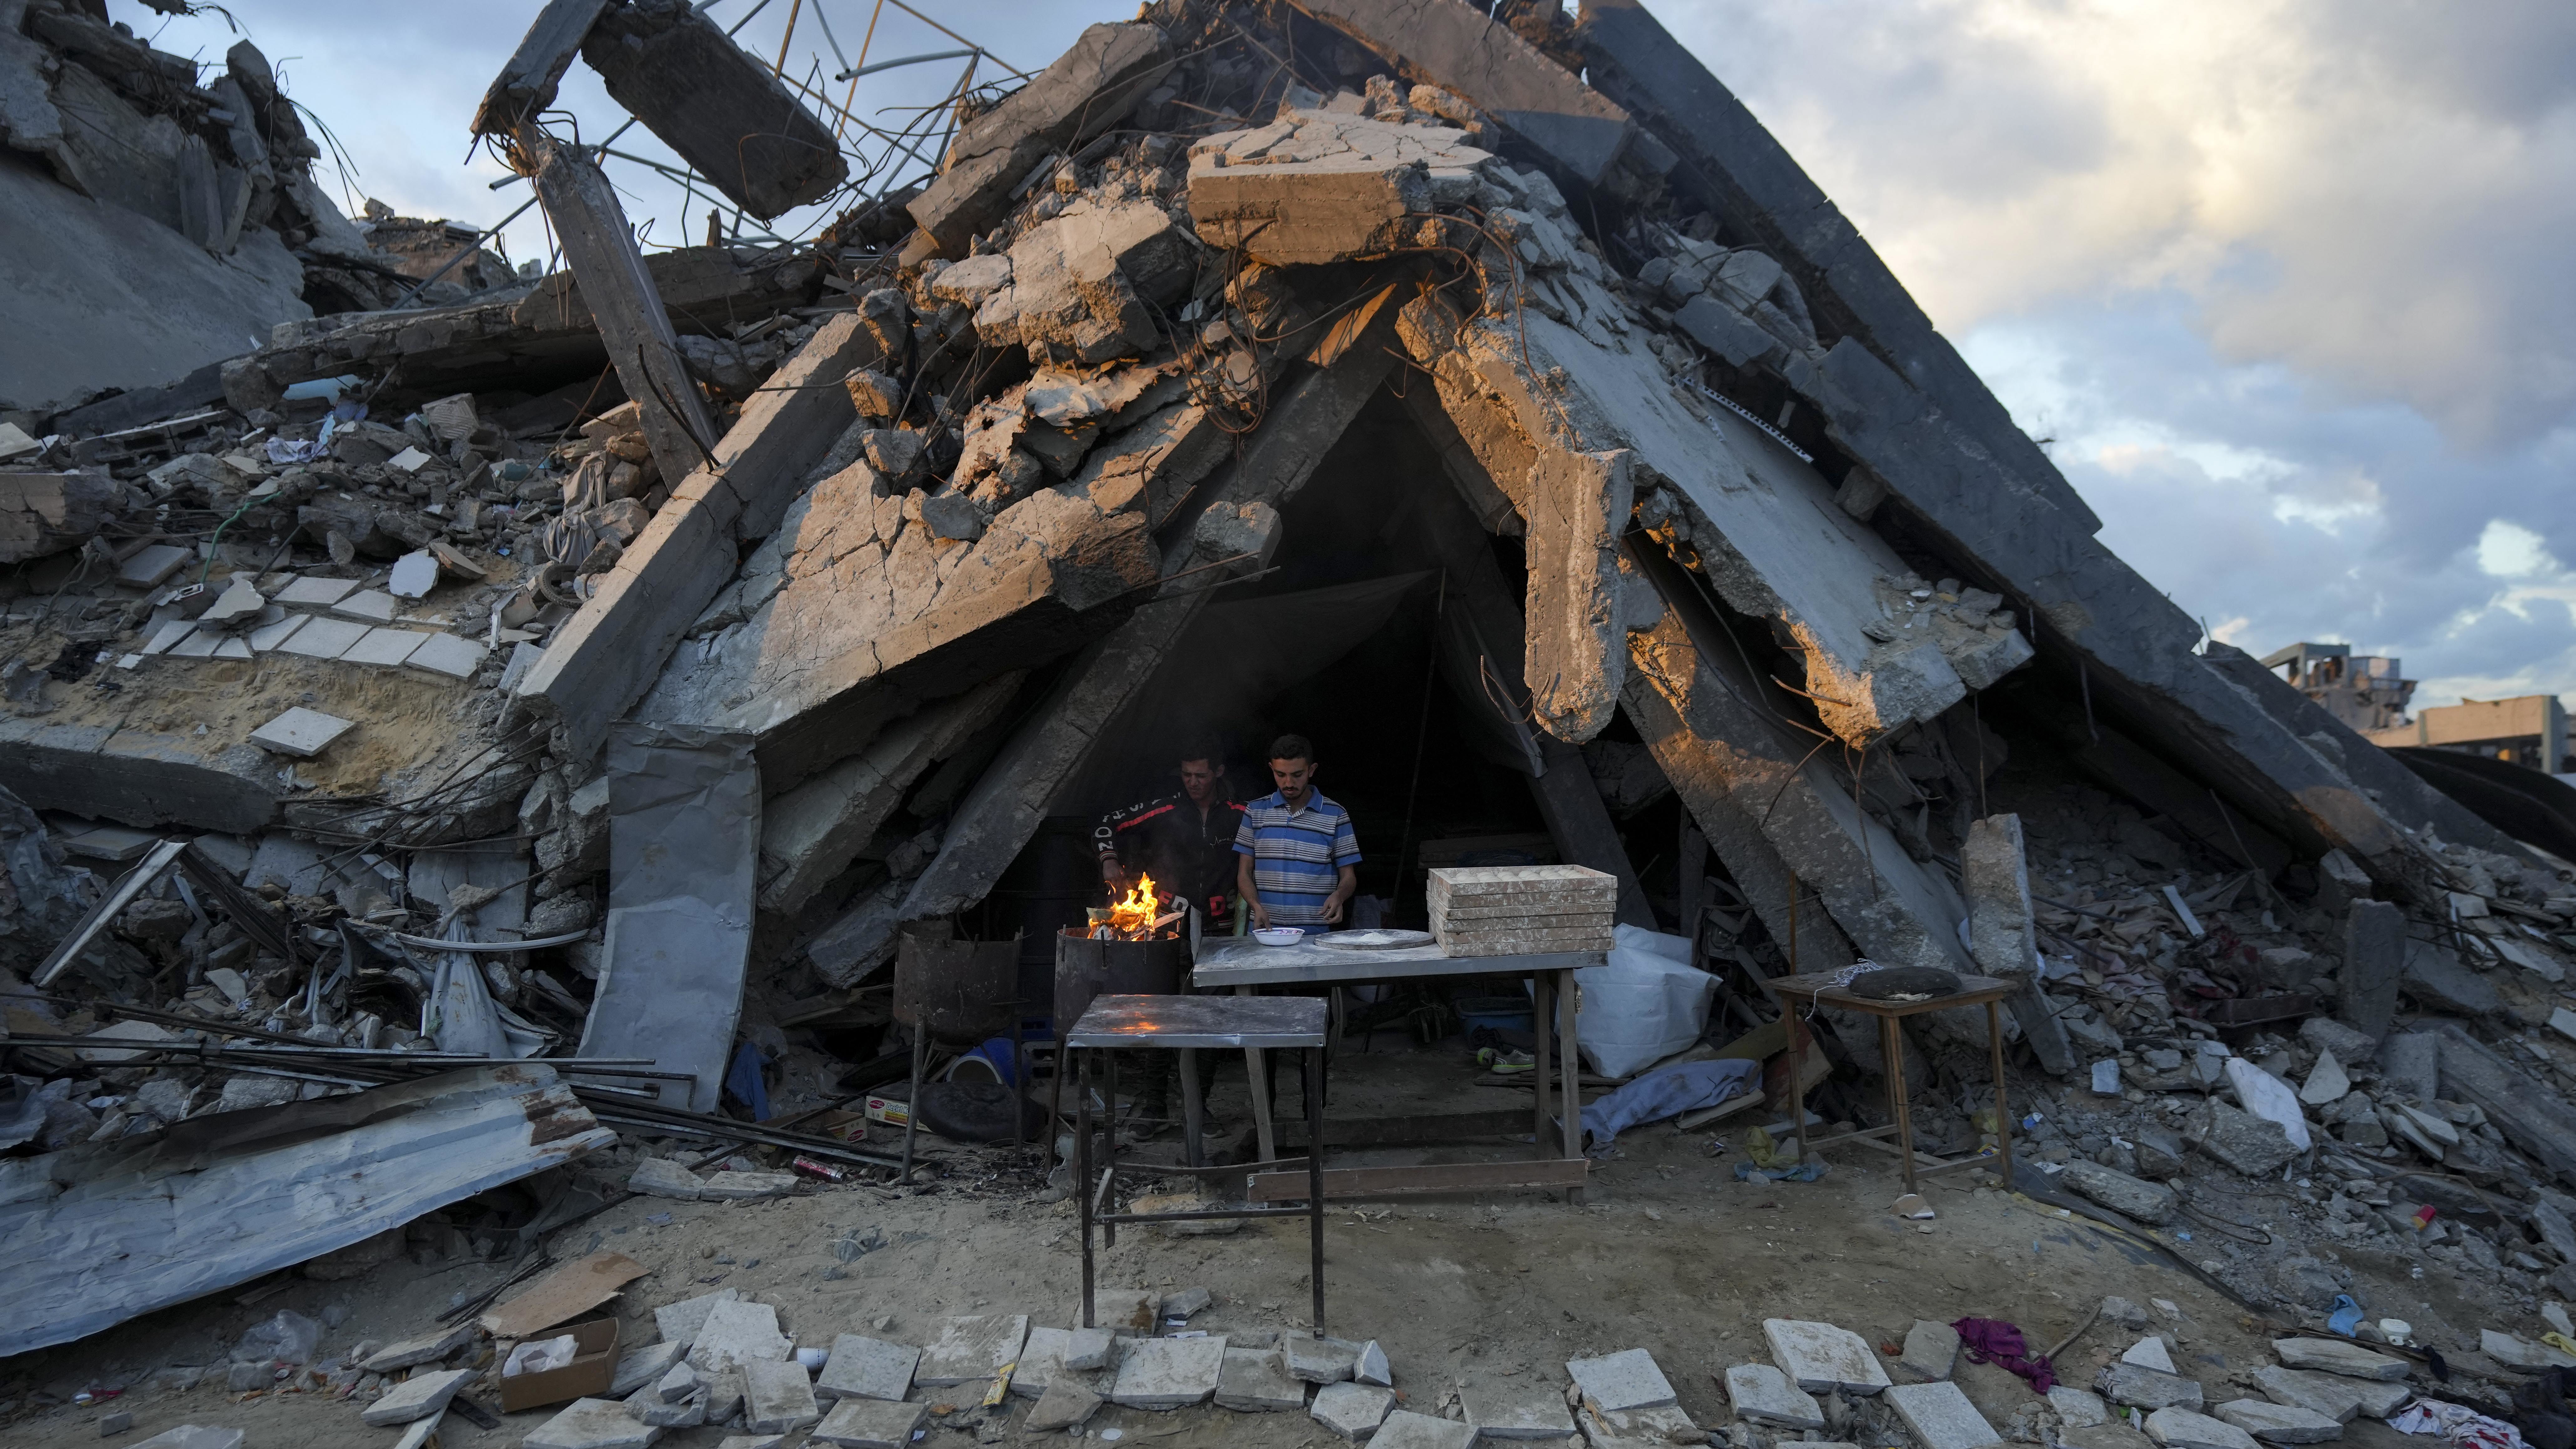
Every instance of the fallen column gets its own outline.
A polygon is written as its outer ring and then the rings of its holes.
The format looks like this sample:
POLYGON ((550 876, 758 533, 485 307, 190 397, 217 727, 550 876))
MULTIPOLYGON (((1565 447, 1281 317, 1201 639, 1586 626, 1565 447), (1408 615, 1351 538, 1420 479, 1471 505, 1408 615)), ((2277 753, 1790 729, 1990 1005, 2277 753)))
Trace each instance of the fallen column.
POLYGON ((1982 973, 2020 984, 2021 989, 2005 1002, 2044 1069, 2061 1076, 2073 1066, 2073 1051, 2066 1031, 2040 986, 2038 953, 2021 820, 2016 814, 2001 814, 1972 822, 1961 853, 1962 886, 1967 896, 1971 954, 1982 973))

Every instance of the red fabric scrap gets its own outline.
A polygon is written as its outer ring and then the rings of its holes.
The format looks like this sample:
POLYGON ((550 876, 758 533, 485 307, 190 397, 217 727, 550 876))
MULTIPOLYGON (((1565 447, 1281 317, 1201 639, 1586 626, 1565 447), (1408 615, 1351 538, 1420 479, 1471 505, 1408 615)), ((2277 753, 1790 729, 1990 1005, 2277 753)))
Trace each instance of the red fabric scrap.
POLYGON ((2028 1381, 2036 1393, 2045 1395, 2056 1383, 2052 1365, 2045 1356, 2032 1354, 2019 1327, 2007 1321, 1963 1316, 1951 1323, 1973 1363, 1993 1363, 2028 1381))

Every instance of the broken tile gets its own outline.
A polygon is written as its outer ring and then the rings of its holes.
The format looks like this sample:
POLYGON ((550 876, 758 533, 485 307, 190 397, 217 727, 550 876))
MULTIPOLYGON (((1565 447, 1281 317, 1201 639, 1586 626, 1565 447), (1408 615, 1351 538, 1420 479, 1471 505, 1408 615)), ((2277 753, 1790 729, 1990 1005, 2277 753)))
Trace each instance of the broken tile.
POLYGON ((745 1381, 745 1426, 757 1432, 785 1433, 814 1424, 822 1417, 807 1371, 791 1356, 779 1360, 754 1359, 741 1363, 745 1381))
POLYGON ((1093 1312, 1095 1325, 1117 1332, 1152 1334, 1160 1296, 1149 1290, 1100 1289, 1093 1294, 1093 1312))
POLYGON ((848 1396, 840 1401, 808 1435, 811 1442, 834 1445, 844 1449, 909 1449, 913 1435, 927 1415, 929 1405, 848 1396))
POLYGON ((248 632, 243 638, 255 654, 273 652, 311 619, 310 615, 288 612, 274 622, 264 623, 248 632))
POLYGON ((387 459, 384 465, 411 474, 433 460, 433 456, 416 446, 409 446, 387 459))
POLYGON ((446 1411, 443 1409, 438 1413, 414 1421, 406 1427, 403 1436, 394 1444, 393 1449, 428 1449, 443 1423, 446 1411))
POLYGON ((372 1354, 359 1365, 363 1371, 381 1374, 441 1360, 476 1338, 481 1330, 475 1322, 469 1320, 454 1328, 396 1342, 372 1354))
POLYGON ((1305 1407, 1308 1384, 1289 1373, 1279 1349, 1242 1349, 1226 1348, 1214 1398, 1218 1406, 1242 1412, 1300 1411, 1305 1407))
POLYGON ((730 1435, 719 1442, 715 1449, 780 1449, 785 1441, 785 1435, 730 1435))
POLYGON ((2277 1403, 2295 1406, 2345 1422, 2365 1414, 2382 1418, 2411 1393, 2405 1385, 2354 1379, 2332 1374, 2266 1365, 2257 1368, 2248 1376, 2263 1395, 2277 1403))
POLYGON ((180 1425, 132 1445, 128 1449, 242 1449, 246 1437, 245 1431, 235 1428, 217 1428, 193 1425, 180 1425))
POLYGON ((401 666, 417 648, 433 636, 424 632, 375 627, 340 656, 342 662, 383 667, 401 666))
POLYGON ((1370 1441, 1378 1449, 1467 1449, 1475 1441, 1476 1433, 1469 1425, 1398 1409, 1389 1414, 1370 1441))
POLYGON ((853 1334, 836 1336, 825 1367, 815 1381, 816 1397, 831 1399, 854 1397, 899 1401, 909 1392, 920 1349, 853 1334))
POLYGON ((271 752, 298 758, 311 758, 319 754, 355 725, 351 721, 298 706, 289 709, 252 732, 249 742, 271 752))
POLYGON ((1323 1386, 1317 1390, 1310 1408, 1311 1417, 1344 1438, 1356 1442, 1370 1439, 1397 1402, 1391 1389, 1348 1383, 1336 1383, 1323 1386))
POLYGON ((779 1330, 773 1306, 738 1298, 714 1304, 691 1342, 687 1361, 705 1372, 738 1367, 754 1362, 791 1359, 793 1345, 779 1330))
POLYGON ((419 599, 425 597, 436 585, 438 578, 438 563, 435 555, 423 548, 401 556, 392 567, 386 590, 399 599, 419 599))
POLYGON ((2274 1444, 2311 1444, 2340 1439, 2344 1428, 2342 1420, 2301 1407, 2273 1402, 2267 1399, 2239 1399, 2216 1405, 2210 1414, 2264 1442, 2274 1444))
POLYGON ((1960 1341, 1958 1331, 1946 1323, 1918 1319, 1910 1328, 1904 1341, 1903 1351, 1896 1366, 1899 1372, 1917 1383, 1947 1380, 1952 1376, 1960 1341))
POLYGON ((1893 1386, 1883 1390, 1883 1398, 1910 1430, 1918 1449, 1980 1449, 2000 1442, 2000 1438, 1955 1382, 1946 1380, 1930 1383, 1893 1386))
POLYGON ((1097 1410, 1102 1401, 1098 1395, 1068 1374, 1059 1378, 1047 1388, 1030 1410, 1023 1426, 1029 1432, 1052 1432, 1080 1426, 1097 1410))
POLYGON ((1362 1345, 1339 1339, 1318 1339, 1309 1334, 1293 1333, 1281 1342, 1290 1373, 1307 1382, 1326 1384, 1351 1379, 1362 1345))
POLYGON ((2311 1369, 2358 1379, 2394 1382, 2406 1378, 2411 1368, 2405 1360, 2375 1352, 2351 1342, 2318 1338, 2290 1338, 2271 1341, 2272 1350, 2284 1366, 2296 1369, 2311 1369))
POLYGON ((1048 1386, 1064 1373, 1063 1358, 1071 1336, 1068 1330, 1033 1325, 1029 1332, 1010 1375, 1009 1392, 1022 1397, 1033 1398, 1040 1397, 1048 1386))
POLYGON ((1063 1357, 1063 1367, 1077 1371, 1099 1370, 1109 1366, 1115 1343, 1114 1335, 1105 1328, 1075 1328, 1070 1331, 1063 1357))
POLYGON ((2114 1404, 2143 1408, 2151 1411, 2174 1407, 2196 1410, 2204 1403, 2202 1386, 2195 1379, 2125 1363, 2114 1363, 2106 1366, 2096 1378, 2094 1387, 2114 1404))
POLYGON ((442 1411, 453 1396, 478 1373, 473 1369, 423 1371, 392 1387, 362 1412, 362 1422, 379 1427, 404 1424, 442 1411))
POLYGON ((623 1403, 610 1399, 583 1398, 574 1401, 525 1437, 522 1449, 644 1449, 662 1434, 661 1429, 643 1424, 628 1414, 623 1403))
POLYGON ((2151 1335, 2140 1340, 2121 1356, 2121 1362, 2169 1373, 2179 1372, 2162 1337, 2151 1335))
POLYGON ((150 544, 137 551, 117 567, 118 582, 140 588, 153 588, 162 584, 188 560, 191 550, 171 544, 150 544))
POLYGON ((2164 1408, 2151 1413, 2147 1418, 2145 1428, 2149 1438, 2166 1449, 2259 1449, 2252 1436, 2234 1425, 2198 1412, 2179 1408, 2164 1408))
POLYGON ((614 1370, 607 1395, 621 1400, 644 1385, 657 1381, 682 1359, 688 1348, 686 1341, 665 1341, 629 1351, 621 1355, 614 1370))
POLYGON ((1811 1392, 1837 1391, 1858 1395, 1874 1394, 1888 1387, 1891 1381, 1867 1342, 1857 1334, 1825 1322, 1778 1319, 1764 1319, 1763 1334, 1777 1365, 1801 1388, 1811 1392))
POLYGON ((278 648, 278 652, 289 655, 328 660, 336 660, 367 636, 370 631, 365 624, 334 618, 314 618, 284 641, 278 648))
POLYGON ((1459 1396, 1466 1423, 1488 1444, 1526 1440, 1560 1440, 1574 1435, 1576 1426, 1562 1394, 1552 1383, 1514 1380, 1472 1382, 1461 1387, 1459 1396))
POLYGON ((628 1396, 625 1402, 627 1412, 641 1423, 658 1428, 695 1428, 707 1422, 710 1395, 703 1386, 675 1401, 665 1401, 651 1385, 628 1396))
POLYGON ((653 1392, 665 1403, 676 1402, 687 1397, 698 1389, 703 1381, 697 1369, 683 1361, 673 1365, 671 1369, 653 1383, 653 1392))
MULTIPOLYGON (((1666 1446, 1720 1441, 1724 1436, 1707 1436, 1678 1404, 1598 1414, 1586 1407, 1577 1415, 1590 1449, 1662 1449, 1666 1446)), ((1803 1444, 1799 1449, 1859 1449, 1859 1445, 1803 1444)))
POLYGON ((1723 1375, 1727 1393, 1736 1416, 1748 1422, 1797 1430, 1824 1429, 1827 1421, 1816 1400, 1789 1380, 1786 1374, 1773 1365, 1747 1363, 1728 1368, 1723 1375))
POLYGON ((977 1315, 944 1319, 938 1337, 922 1350, 914 1371, 914 1381, 924 1387, 948 1387, 973 1380, 994 1378, 1017 1358, 1029 1328, 1026 1315, 977 1315))
POLYGON ((195 633, 194 620, 181 618, 165 621, 153 630, 140 652, 147 657, 165 654, 195 633))
POLYGON ((359 581, 355 580, 306 576, 298 576, 275 594, 272 601, 292 608, 309 609, 326 609, 336 604, 360 587, 359 581))
POLYGON ((1674 1403, 1677 1396, 1648 1351, 1640 1348, 1595 1358, 1569 1361, 1566 1368, 1582 1398, 1607 1413, 1674 1403))
POLYGON ((1215 1392, 1224 1367, 1226 1340, 1220 1336, 1131 1340, 1122 1356, 1113 1385, 1105 1396, 1109 1402, 1132 1408, 1156 1410, 1175 1409, 1207 1401, 1215 1392))
POLYGON ((2047 1396, 2050 1407, 2057 1413, 2063 1426, 2076 1428, 2099 1426, 2109 1421, 2109 1410, 2100 1396, 2089 1391, 2060 1384, 2052 1387, 2047 1396))
POLYGON ((1364 1344, 1354 1363, 1352 1380, 1363 1385, 1387 1387, 1392 1385, 1392 1371, 1387 1355, 1377 1340, 1371 1340, 1364 1344))
POLYGON ((1205 1287, 1190 1287, 1166 1296, 1161 1301, 1159 1312, 1166 1319, 1179 1319, 1185 1321, 1210 1307, 1214 1297, 1205 1287))
POLYGON ((361 590, 343 598, 328 607, 333 616, 356 621, 375 624, 389 623, 394 617, 400 605, 390 594, 376 590, 361 590))
POLYGON ((442 678, 460 680, 473 678, 488 651, 483 645, 455 634, 442 632, 428 635, 403 662, 407 668, 442 678))

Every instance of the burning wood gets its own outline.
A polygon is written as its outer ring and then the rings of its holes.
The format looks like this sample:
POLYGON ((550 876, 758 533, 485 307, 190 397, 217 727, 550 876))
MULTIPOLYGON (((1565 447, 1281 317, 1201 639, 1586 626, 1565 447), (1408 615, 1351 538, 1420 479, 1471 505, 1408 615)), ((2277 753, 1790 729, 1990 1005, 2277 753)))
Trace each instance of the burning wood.
POLYGON ((1146 874, 1104 913, 1095 912, 1091 938, 1143 941, 1172 937, 1175 933, 1168 929, 1184 917, 1185 909, 1162 913, 1163 902, 1150 874, 1146 874))

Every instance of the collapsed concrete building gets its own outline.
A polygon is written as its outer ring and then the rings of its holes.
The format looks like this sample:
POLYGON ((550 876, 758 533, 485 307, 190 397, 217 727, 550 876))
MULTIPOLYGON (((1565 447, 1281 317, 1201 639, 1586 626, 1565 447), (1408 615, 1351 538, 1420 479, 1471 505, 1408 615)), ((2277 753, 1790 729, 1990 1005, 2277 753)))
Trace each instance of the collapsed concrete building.
MULTIPOLYGON (((2471 1021, 2533 1024, 2485 973, 2557 981, 2576 887, 2255 660, 2215 641, 2098 539, 2099 520, 1779 143, 1639 5, 1613 0, 1503 22, 1454 0, 1156 1, 1131 22, 1097 25, 1041 75, 961 117, 936 174, 898 198, 862 196, 815 247, 641 252, 592 156, 535 123, 576 56, 730 199, 763 218, 834 195, 847 174, 795 94, 677 0, 556 0, 531 29, 472 123, 535 181, 570 267, 506 298, 291 322, 218 369, 227 412, 190 430, 31 433, 0 488, 31 502, 1 783, 75 840, 177 826, 239 838, 240 879, 285 901, 309 931, 374 930, 375 1040, 412 1040, 399 1009, 451 990, 507 1009, 482 1042, 654 1063, 663 1108, 709 1114, 744 1039, 780 1052, 795 1021, 885 1021, 864 990, 907 928, 1029 942, 1027 994, 1043 998, 1047 939, 1081 914, 1051 822, 1099 810, 1195 728, 1303 727, 1378 814, 1373 890, 1400 916, 1423 839, 1517 830, 1619 879, 1622 920, 1688 935, 1755 1026, 1767 975, 1878 961, 2021 981, 2010 1032, 2054 1076, 2204 1027, 2203 1002, 2294 997, 2379 1039, 2399 995, 2471 1021), (250 730, 294 694, 374 735, 363 756, 278 767, 250 730), (220 668, 257 694, 212 734, 132 700, 220 668), (1436 793, 1482 805, 1413 828, 1425 768, 1436 793), (487 969, 431 970, 442 937, 483 947, 487 969), (2533 930, 2463 925, 2464 893, 2533 930), (2388 929, 2401 911, 2425 927, 2424 963, 2388 929), (1460 746, 1423 761, 1433 713, 1460 746)), ((219 1010, 345 1033, 299 966, 249 943, 219 1010)), ((179 930, 158 947, 109 938, 74 969, 138 1001, 185 958, 179 930)), ((2521 1179, 2576 1171, 2560 1122, 2497 1106, 2521 1179)), ((1849 1081, 1885 1070, 1867 1031, 1833 1047, 1849 1081)), ((2506 1103, 2520 1068, 2478 1058, 2479 1090, 2506 1103)), ((1967 1011, 1929 1042, 1984 1045, 1967 1011)))

